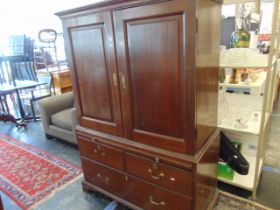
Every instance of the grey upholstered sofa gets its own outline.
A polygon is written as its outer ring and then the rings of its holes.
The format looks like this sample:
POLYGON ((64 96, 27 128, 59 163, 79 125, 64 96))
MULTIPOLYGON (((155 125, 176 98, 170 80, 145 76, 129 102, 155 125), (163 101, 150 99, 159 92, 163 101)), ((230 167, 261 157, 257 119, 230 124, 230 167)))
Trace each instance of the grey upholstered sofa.
POLYGON ((52 137, 56 137, 63 140, 73 143, 78 144, 75 135, 75 128, 77 124, 76 108, 74 108, 74 99, 73 92, 63 94, 46 98, 39 101, 39 108, 41 116, 43 127, 47 138, 52 137))

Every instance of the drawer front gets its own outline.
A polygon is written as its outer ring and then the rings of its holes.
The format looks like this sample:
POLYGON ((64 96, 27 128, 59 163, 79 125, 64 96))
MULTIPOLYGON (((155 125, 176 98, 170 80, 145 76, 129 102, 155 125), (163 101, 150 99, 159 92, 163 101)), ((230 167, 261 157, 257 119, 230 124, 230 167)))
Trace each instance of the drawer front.
POLYGON ((83 166, 84 177, 86 181, 102 189, 118 196, 123 190, 126 181, 125 176, 125 175, 118 172, 114 170, 104 166, 94 161, 92 161, 86 158, 81 157, 82 166, 83 166))
POLYGON ((192 173, 187 171, 170 166, 162 163, 158 163, 154 161, 128 153, 125 154, 126 169, 128 173, 153 182, 160 185, 168 188, 177 192, 192 196, 193 189, 192 180, 192 173))
POLYGON ((61 92, 64 93, 69 92, 73 90, 72 86, 66 86, 68 87, 63 87, 61 88, 61 92))
POLYGON ((190 197, 184 196, 174 193, 170 191, 164 190, 139 179, 129 176, 126 182, 126 186, 125 190, 122 195, 126 200, 143 209, 148 210, 192 210, 192 200, 190 197))
POLYGON ((87 158, 98 161, 107 165, 113 167, 117 169, 122 170, 124 169, 123 152, 123 151, 106 145, 102 144, 97 141, 92 141, 82 137, 78 136, 79 147, 81 156, 87 157, 87 158))
POLYGON ((82 167, 83 167, 84 177, 87 182, 119 197, 143 209, 156 210, 192 210, 192 200, 190 197, 181 195, 158 187, 136 178, 117 171, 97 162, 81 157, 82 167))
POLYGON ((60 81, 62 87, 63 87, 71 85, 72 83, 70 74, 63 74, 62 76, 61 74, 60 81))

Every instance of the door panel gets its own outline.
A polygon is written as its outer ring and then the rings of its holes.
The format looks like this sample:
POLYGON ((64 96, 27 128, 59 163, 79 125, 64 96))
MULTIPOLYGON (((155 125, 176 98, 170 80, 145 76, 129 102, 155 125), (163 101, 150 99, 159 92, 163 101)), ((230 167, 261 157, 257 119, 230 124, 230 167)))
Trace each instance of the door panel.
POLYGON ((79 70, 78 77, 79 77, 78 84, 79 87, 83 86, 83 91, 80 92, 80 97, 83 102, 81 104, 81 108, 85 117, 100 119, 106 121, 111 122, 113 121, 112 110, 112 103, 111 99, 112 97, 110 89, 110 82, 108 76, 108 72, 105 59, 104 45, 103 34, 103 25, 95 25, 93 26, 81 27, 71 30, 72 41, 73 45, 73 51, 75 51, 75 63, 79 70), (94 90, 94 97, 89 97, 92 93, 94 90), (94 70, 92 69, 94 64, 94 70), (86 46, 91 46, 90 48, 86 46))
MULTIPOLYGON (((145 8, 133 8, 121 10, 114 13, 115 22, 117 53, 118 63, 121 76, 121 89, 125 126, 125 136, 139 142, 179 152, 186 152, 185 143, 186 134, 185 127, 186 105, 187 101, 186 94, 186 75, 185 62, 191 59, 185 55, 190 55, 192 52, 184 52, 186 29, 185 24, 188 11, 183 9, 187 7, 185 1, 174 1, 170 2, 166 2, 155 5, 146 5, 145 8)), ((192 143, 188 146, 192 147, 192 143)))
POLYGON ((122 135, 122 127, 119 92, 115 53, 111 20, 110 13, 105 13, 91 15, 86 18, 85 17, 77 18, 68 21, 69 40, 70 42, 72 53, 72 62, 75 74, 79 105, 80 124, 84 126, 98 130, 115 134, 122 135))
POLYGON ((177 36, 182 34, 178 31, 181 20, 180 16, 172 16, 168 17, 147 19, 143 19, 139 21, 127 21, 127 33, 129 64, 132 93, 134 121, 134 129, 182 138, 184 136, 183 127, 181 95, 182 95, 182 85, 180 79, 180 55, 179 40, 183 37, 177 36), (170 110, 173 110, 171 115, 170 110))

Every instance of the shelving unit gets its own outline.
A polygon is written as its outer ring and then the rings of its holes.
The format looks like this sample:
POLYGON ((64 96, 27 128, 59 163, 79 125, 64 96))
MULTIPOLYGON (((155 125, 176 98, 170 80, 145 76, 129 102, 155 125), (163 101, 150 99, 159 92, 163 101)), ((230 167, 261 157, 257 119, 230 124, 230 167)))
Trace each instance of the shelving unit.
POLYGON ((222 52, 221 56, 221 60, 220 65, 224 67, 225 68, 230 68, 234 67, 239 68, 267 68, 268 66, 268 59, 269 55, 265 54, 260 54, 255 51, 255 50, 248 48, 247 47, 246 51, 242 51, 242 48, 234 48, 236 49, 231 49, 224 51, 224 55, 222 52))
POLYGON ((230 84, 229 81, 229 77, 228 75, 224 83, 221 83, 219 84, 220 88, 226 91, 230 91, 240 93, 245 92, 250 94, 251 95, 259 95, 263 94, 265 85, 266 77, 266 72, 261 72, 260 74, 259 72, 259 77, 255 82, 251 82, 249 85, 244 82, 240 82, 237 84, 230 84))
POLYGON ((250 191, 254 188, 254 176, 256 168, 256 157, 248 155, 244 155, 245 159, 246 158, 250 165, 249 171, 248 175, 244 176, 237 173, 234 174, 234 176, 233 180, 230 180, 219 177, 219 180, 225 182, 225 183, 233 185, 250 191))
MULTIPOLYGON (((220 181, 248 190, 252 192, 252 198, 255 199, 262 168, 266 142, 267 138, 267 130, 274 100, 276 96, 279 76, 279 63, 278 59, 280 43, 279 38, 280 15, 279 0, 274 0, 274 11, 272 15, 272 30, 270 42, 270 51, 268 55, 259 54, 252 49, 233 49, 221 52, 220 67, 223 68, 251 69, 262 70, 257 81, 248 85, 242 82, 235 84, 230 84, 228 75, 224 83, 220 83, 219 102, 219 116, 218 127, 233 141, 239 140, 242 144, 241 152, 250 164, 249 175, 240 175, 235 172, 233 180, 230 180, 219 177, 220 181), (245 119, 247 127, 242 127, 236 122, 240 118, 245 119), (252 118, 255 113, 258 117, 258 120, 252 118)), ((241 2, 251 2, 243 0, 241 2)), ((235 3, 240 3, 240 1, 235 1, 235 3)), ((234 3, 232 0, 230 3, 234 3)))
MULTIPOLYGON (((218 127, 224 130, 234 131, 243 133, 255 135, 259 135, 260 133, 260 129, 261 121, 259 120, 255 121, 252 119, 253 117, 254 116, 250 117, 250 120, 248 120, 248 127, 246 128, 238 128, 233 125, 230 125, 226 124, 223 122, 218 125, 218 127)), ((261 112, 260 111, 256 111, 253 113, 255 113, 259 116, 261 116, 261 112)))

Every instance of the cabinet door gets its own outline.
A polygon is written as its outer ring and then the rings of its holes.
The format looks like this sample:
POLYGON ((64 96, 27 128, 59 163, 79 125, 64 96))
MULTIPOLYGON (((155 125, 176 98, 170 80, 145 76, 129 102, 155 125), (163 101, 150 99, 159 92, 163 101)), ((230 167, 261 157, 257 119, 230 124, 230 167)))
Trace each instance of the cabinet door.
POLYGON ((194 56, 195 31, 194 18, 195 16, 193 6, 187 6, 187 2, 192 2, 179 0, 157 3, 115 11, 114 15, 116 38, 117 55, 120 77, 125 133, 127 137, 139 142, 179 152, 191 151, 193 146, 193 142, 187 139, 188 135, 187 131, 193 126, 193 118, 189 117, 188 122, 185 120, 190 112, 194 112, 193 107, 189 108, 186 106, 193 90, 192 86, 194 67, 194 56), (186 91, 189 90, 188 97, 186 91))
POLYGON ((74 74, 76 96, 77 94, 78 107, 79 123, 83 126, 101 131, 118 135, 122 135, 122 124, 120 106, 120 102, 118 82, 118 76, 116 64, 115 51, 111 15, 109 11, 85 16, 69 18, 64 21, 64 30, 68 32, 66 38, 68 42, 68 47, 67 51, 70 52, 68 56, 74 74))

